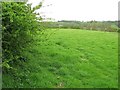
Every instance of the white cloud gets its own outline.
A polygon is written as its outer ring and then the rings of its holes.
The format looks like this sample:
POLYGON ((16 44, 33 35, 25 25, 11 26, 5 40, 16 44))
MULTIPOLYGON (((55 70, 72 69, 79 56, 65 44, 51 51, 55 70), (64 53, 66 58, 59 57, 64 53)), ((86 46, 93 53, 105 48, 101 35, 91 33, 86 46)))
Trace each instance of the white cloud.
MULTIPOLYGON (((51 18, 55 18, 57 20, 79 20, 83 21, 82 20, 86 21, 91 20, 100 20, 98 21, 105 20, 117 20, 118 18, 118 1, 120 0, 45 0, 44 4, 42 5, 47 7, 40 8, 42 9, 38 10, 38 12, 42 12, 47 16, 45 17, 51 18), (47 6, 47 5, 51 5, 52 6, 47 6)), ((35 4, 33 5, 37 5, 41 0, 28 0, 33 3, 35 4)))

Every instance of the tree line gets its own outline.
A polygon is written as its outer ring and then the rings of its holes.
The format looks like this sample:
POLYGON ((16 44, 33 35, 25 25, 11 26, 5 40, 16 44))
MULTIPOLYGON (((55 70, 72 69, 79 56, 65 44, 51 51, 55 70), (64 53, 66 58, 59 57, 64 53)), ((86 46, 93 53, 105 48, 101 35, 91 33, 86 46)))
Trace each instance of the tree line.
POLYGON ((65 28, 78 29, 93 30, 104 31, 113 32, 117 32, 118 30, 118 22, 116 21, 86 21, 88 22, 80 21, 74 21, 60 20, 62 21, 52 22, 45 22, 45 25, 49 28, 65 28))

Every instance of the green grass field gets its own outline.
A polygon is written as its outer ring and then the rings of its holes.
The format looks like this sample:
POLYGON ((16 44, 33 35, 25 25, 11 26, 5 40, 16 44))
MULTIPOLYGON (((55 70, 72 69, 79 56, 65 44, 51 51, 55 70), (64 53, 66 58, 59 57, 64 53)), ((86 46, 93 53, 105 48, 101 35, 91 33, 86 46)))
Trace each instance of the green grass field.
POLYGON ((21 87, 52 88, 102 88, 100 87, 107 88, 113 88, 118 87, 118 35, 117 33, 107 32, 93 31, 74 29, 50 29, 52 30, 47 30, 43 36, 40 34, 35 37, 36 42, 34 42, 32 47, 30 50, 26 50, 24 54, 25 55, 29 58, 29 61, 25 62, 25 66, 19 70, 18 75, 17 73, 16 79, 14 76, 10 75, 4 75, 3 78, 3 87, 21 87))

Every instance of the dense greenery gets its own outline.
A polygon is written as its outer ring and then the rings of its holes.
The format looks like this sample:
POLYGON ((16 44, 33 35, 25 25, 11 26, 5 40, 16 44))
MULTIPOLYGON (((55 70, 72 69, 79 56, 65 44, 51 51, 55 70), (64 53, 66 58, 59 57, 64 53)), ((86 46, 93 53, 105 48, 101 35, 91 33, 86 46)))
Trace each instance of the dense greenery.
POLYGON ((37 6, 32 9, 31 6, 31 4, 29 4, 18 2, 2 2, 2 48, 3 56, 2 54, 3 62, 3 72, 5 68, 10 69, 14 66, 20 64, 21 62, 26 60, 25 56, 22 54, 25 48, 30 46, 30 45, 33 40, 33 36, 35 35, 36 31, 41 30, 41 28, 39 24, 38 20, 41 20, 41 17, 36 17, 36 15, 38 14, 34 13, 36 9, 40 8, 42 4, 42 2, 37 6))
POLYGON ((24 53, 29 59, 29 60, 24 66, 24 67, 18 69, 16 77, 12 76, 12 74, 6 75, 4 75, 3 82, 3 87, 21 87, 28 88, 26 87, 37 88, 80 88, 117 88, 118 82, 118 42, 117 37, 118 39, 118 34, 115 32, 108 32, 94 31, 75 29, 57 29, 59 30, 54 29, 48 30, 46 30, 46 34, 47 34, 51 35, 47 41, 46 40, 44 35, 41 39, 41 35, 36 35, 34 38, 35 40, 33 44, 31 49, 27 49, 24 53))
POLYGON ((38 22, 43 18, 38 14, 34 12, 42 6, 42 2, 34 8, 31 8, 31 4, 24 3, 18 2, 2 2, 2 42, 3 74, 3 88, 11 88, 15 87, 16 88, 21 87, 28 88, 32 87, 33 88, 42 87, 47 88, 45 87, 60 88, 77 88, 75 87, 85 88, 89 87, 90 88, 98 88, 102 87, 106 88, 111 87, 117 87, 118 74, 117 70, 118 60, 117 62, 118 56, 118 42, 117 40, 118 36, 116 31, 118 31, 117 22, 100 22, 92 21, 88 22, 70 21, 46 22, 38 22), (48 30, 43 31, 44 26, 48 28, 48 30), (49 29, 51 28, 60 28, 58 29, 49 29), (61 28, 70 28, 68 29, 59 29, 61 28), (101 31, 110 31, 108 32, 99 32, 101 31), (89 31, 91 30, 99 30, 97 31, 89 31))
POLYGON ((77 21, 71 21, 61 20, 63 21, 53 22, 46 22, 46 26, 49 28, 65 28, 78 29, 82 29, 93 30, 102 31, 117 32, 118 30, 118 22, 116 21, 89 21, 85 22, 77 21))

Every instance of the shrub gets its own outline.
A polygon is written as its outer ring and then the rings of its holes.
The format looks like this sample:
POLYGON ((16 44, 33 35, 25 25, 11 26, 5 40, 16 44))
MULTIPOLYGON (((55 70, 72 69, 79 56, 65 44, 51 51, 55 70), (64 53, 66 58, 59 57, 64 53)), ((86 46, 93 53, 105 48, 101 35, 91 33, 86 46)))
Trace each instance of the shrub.
POLYGON ((2 2, 2 57, 3 61, 2 67, 3 65, 3 70, 7 68, 8 69, 12 68, 14 65, 19 64, 19 62, 26 60, 22 54, 22 53, 26 47, 29 47, 33 40, 33 36, 34 36, 37 30, 41 30, 40 26, 39 28, 39 24, 38 20, 41 20, 41 17, 36 17, 36 13, 34 13, 36 9, 38 9, 42 6, 42 2, 37 6, 32 9, 31 6, 31 4, 27 4, 23 2, 2 2))

